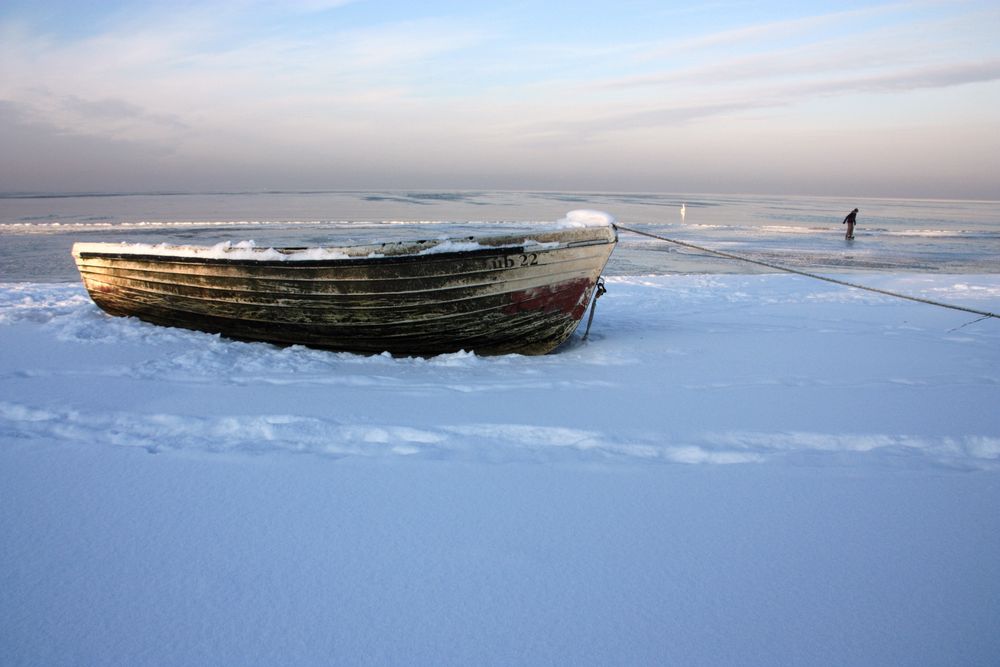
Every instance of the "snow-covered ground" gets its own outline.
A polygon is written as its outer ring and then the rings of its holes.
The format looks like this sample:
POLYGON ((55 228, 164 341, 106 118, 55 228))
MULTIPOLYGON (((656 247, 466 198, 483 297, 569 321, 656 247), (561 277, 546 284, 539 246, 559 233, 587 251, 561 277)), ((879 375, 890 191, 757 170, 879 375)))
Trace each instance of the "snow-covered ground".
MULTIPOLYGON (((430 359, 371 357, 243 343, 103 315, 77 284, 7 283, 0 289, 0 665, 416 664, 829 664, 997 664, 1000 648, 1000 321, 783 275, 672 275, 610 278, 590 336, 546 357, 448 355, 430 359)), ((995 312, 1000 310, 1000 275, 871 274, 851 280, 995 312)))

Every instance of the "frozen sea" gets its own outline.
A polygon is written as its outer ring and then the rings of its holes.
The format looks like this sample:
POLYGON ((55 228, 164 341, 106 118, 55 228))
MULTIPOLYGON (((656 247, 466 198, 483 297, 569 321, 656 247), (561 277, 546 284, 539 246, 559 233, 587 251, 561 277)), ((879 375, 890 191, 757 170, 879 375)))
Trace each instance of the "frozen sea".
POLYGON ((997 665, 1000 649, 1000 320, 739 265, 623 232, 588 341, 575 338, 546 356, 451 354, 426 359, 367 356, 249 343, 106 316, 89 300, 68 257, 72 241, 254 241, 274 245, 340 244, 388 236, 433 236, 562 218, 569 209, 604 209, 624 224, 690 242, 829 274, 850 273, 850 281, 984 311, 1000 312, 999 203, 706 196, 531 193, 321 193, 6 196, 0 208, 0 665, 754 665, 997 665), (855 205, 861 210, 856 241, 845 242, 841 219, 855 205))
MULTIPOLYGON (((74 241, 173 242, 203 244, 254 239, 259 245, 288 246, 341 245, 374 239, 422 238, 556 220, 572 209, 590 208, 610 212, 624 225, 676 239, 784 265, 830 271, 906 271, 952 273, 1000 273, 1000 202, 709 195, 525 192, 330 192, 172 193, 148 194, 0 194, 0 276, 6 280, 70 281, 78 279, 68 251, 74 241), (855 243, 844 241, 843 216, 855 206, 861 209, 855 243)), ((625 232, 607 270, 609 275, 752 272, 749 266, 625 232)))

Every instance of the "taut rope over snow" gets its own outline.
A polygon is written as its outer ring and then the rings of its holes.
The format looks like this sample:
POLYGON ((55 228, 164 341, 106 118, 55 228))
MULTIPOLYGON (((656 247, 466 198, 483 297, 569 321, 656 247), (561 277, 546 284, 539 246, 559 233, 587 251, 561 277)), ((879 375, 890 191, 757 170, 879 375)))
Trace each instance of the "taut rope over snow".
POLYGON ((903 299, 970 313, 983 316, 979 319, 994 318, 1000 319, 1000 315, 995 313, 936 301, 881 289, 837 279, 772 263, 753 259, 696 245, 691 243, 670 238, 646 232, 616 224, 616 228, 625 231, 683 246, 725 258, 754 264, 823 281, 903 299))

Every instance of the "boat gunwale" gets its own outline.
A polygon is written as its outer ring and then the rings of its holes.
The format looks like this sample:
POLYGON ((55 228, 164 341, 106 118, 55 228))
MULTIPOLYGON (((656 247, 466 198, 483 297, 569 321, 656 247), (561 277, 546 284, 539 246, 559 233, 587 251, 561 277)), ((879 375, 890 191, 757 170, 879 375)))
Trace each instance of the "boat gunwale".
MULTIPOLYGON (((505 267, 492 267, 423 274, 419 276, 407 275, 373 277, 369 276, 323 276, 231 275, 211 274, 207 276, 214 280, 239 281, 252 280, 267 283, 277 283, 281 282, 311 284, 406 283, 416 279, 450 280, 516 272, 520 273, 525 269, 534 267, 517 266, 505 267)), ((86 264, 77 267, 81 274, 139 280, 159 285, 172 285, 252 293, 302 296, 301 292, 272 290, 251 290, 219 284, 199 284, 173 280, 174 276, 188 276, 187 272, 170 270, 166 266, 153 262, 146 266, 126 267, 111 265, 86 264), (124 276, 114 272, 125 271, 135 274, 130 276, 124 276)), ((549 275, 558 275, 560 265, 586 262, 595 257, 587 255, 576 257, 554 256, 536 266, 550 268, 549 275)), ((376 290, 371 294, 403 294, 439 291, 456 288, 457 284, 406 290, 376 290)), ((465 285, 473 287, 494 285, 497 281, 479 279, 482 281, 465 285)), ((100 256, 85 258, 102 260, 108 257, 100 256)), ((285 267, 289 262, 274 262, 285 267)), ((593 244, 589 246, 578 246, 572 249, 597 246, 593 244)), ((555 249, 551 252, 571 249, 567 248, 555 249)))
MULTIPOLYGON (((112 247, 121 245, 113 242, 83 242, 75 244, 72 253, 78 260, 108 259, 166 264, 237 266, 261 268, 295 267, 312 268, 422 262, 452 261, 457 259, 499 255, 543 253, 588 246, 615 245, 618 241, 616 227, 583 228, 609 230, 610 234, 575 240, 543 241, 525 242, 531 240, 531 235, 514 235, 523 240, 518 244, 507 245, 499 244, 472 249, 426 252, 447 242, 474 242, 502 241, 511 237, 507 236, 473 237, 453 237, 433 241, 434 245, 414 251, 379 255, 365 255, 311 259, 270 259, 211 257, 150 253, 115 252, 112 247), (108 250, 96 250, 97 246, 107 246, 108 250)), ((381 244, 339 247, 334 246, 255 248, 248 251, 264 253, 268 251, 287 252, 315 249, 334 251, 369 249, 374 253, 389 246, 398 247, 415 246, 426 241, 406 241, 381 244)), ((172 246, 176 248, 192 248, 196 251, 208 251, 211 246, 172 246)), ((559 236, 559 231, 545 231, 536 237, 559 236)))

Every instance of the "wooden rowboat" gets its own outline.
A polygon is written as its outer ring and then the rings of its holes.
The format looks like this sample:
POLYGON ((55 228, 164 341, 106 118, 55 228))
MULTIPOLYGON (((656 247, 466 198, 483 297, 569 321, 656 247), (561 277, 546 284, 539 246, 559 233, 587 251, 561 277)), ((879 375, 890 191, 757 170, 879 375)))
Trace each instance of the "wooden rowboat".
POLYGON ((484 354, 545 354, 564 342, 575 331, 594 293, 595 286, 618 238, 609 215, 604 220, 571 215, 561 224, 528 233, 374 244, 333 248, 263 248, 250 245, 182 246, 109 243, 76 243, 72 252, 86 288, 98 307, 115 316, 133 316, 152 323, 218 333, 230 338, 362 353, 427 356, 464 350, 484 354))

